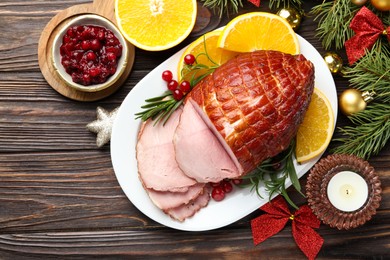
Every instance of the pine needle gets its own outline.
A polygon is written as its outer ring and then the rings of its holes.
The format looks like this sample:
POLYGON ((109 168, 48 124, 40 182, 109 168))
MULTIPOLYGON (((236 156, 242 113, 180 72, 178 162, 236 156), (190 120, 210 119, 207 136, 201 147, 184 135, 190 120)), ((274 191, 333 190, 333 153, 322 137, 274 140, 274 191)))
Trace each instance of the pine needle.
POLYGON ((291 6, 296 8, 299 10, 301 7, 303 1, 301 0, 270 0, 269 3, 269 8, 271 9, 275 8, 278 9, 281 7, 286 8, 291 6))
POLYGON ((201 1, 205 7, 211 8, 214 12, 218 12, 221 18, 224 13, 228 15, 229 15, 230 12, 238 13, 238 9, 239 7, 243 7, 242 0, 201 0, 201 1))

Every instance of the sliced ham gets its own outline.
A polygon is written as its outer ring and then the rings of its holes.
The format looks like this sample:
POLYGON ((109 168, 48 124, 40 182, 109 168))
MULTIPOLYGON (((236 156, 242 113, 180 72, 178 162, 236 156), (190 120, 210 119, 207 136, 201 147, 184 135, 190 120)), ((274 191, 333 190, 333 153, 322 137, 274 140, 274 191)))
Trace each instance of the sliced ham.
POLYGON ((196 213, 202 208, 207 206, 210 199, 209 191, 205 187, 205 191, 199 196, 194 200, 185 205, 179 206, 180 207, 170 209, 165 211, 165 213, 169 215, 172 218, 181 222, 188 218, 192 217, 196 213))
POLYGON ((174 147, 172 142, 174 133, 179 121, 180 114, 182 113, 182 109, 178 109, 172 114, 170 118, 164 126, 161 122, 157 124, 153 121, 149 120, 142 124, 138 137, 138 140, 136 148, 136 154, 138 165, 138 170, 139 176, 145 188, 157 191, 185 192, 192 186, 196 184, 195 180, 190 178, 182 172, 175 159, 174 147))
POLYGON ((177 128, 173 140, 175 149, 176 159, 179 166, 188 177, 195 179, 199 182, 205 183, 212 182, 218 182, 225 178, 235 178, 240 176, 240 172, 222 144, 222 142, 216 138, 216 135, 210 130, 210 126, 208 126, 195 109, 191 102, 187 102, 184 107, 183 111, 181 115, 179 124, 177 128))
POLYGON ((186 192, 172 192, 164 191, 166 192, 156 191, 151 189, 147 189, 147 192, 150 198, 155 205, 164 211, 181 206, 187 204, 191 201, 195 200, 199 195, 203 193, 204 184, 196 184, 189 187, 186 192))

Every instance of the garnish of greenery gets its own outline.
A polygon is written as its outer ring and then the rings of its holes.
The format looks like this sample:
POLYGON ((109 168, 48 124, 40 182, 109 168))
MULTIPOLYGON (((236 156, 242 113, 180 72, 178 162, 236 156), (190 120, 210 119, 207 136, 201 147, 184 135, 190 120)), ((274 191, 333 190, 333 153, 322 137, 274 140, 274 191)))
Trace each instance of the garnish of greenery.
POLYGON ((224 13, 228 15, 229 15, 230 12, 238 13, 238 8, 243 7, 242 0, 200 0, 202 1, 204 6, 210 8, 215 12, 218 12, 221 18, 224 13))
POLYGON ((322 40, 322 44, 325 49, 328 50, 333 46, 337 49, 343 49, 345 41, 352 37, 353 33, 352 29, 349 28, 349 25, 354 15, 360 8, 360 7, 351 3, 351 0, 335 0, 333 1, 324 2, 320 4, 313 7, 310 13, 315 16, 314 20, 318 20, 317 36, 322 40))
POLYGON ((296 8, 299 9, 300 9, 303 1, 301 0, 270 0, 269 3, 269 8, 273 9, 274 8, 279 9, 280 7, 287 8, 291 6, 296 8))
POLYGON ((277 156, 266 160, 261 164, 252 172, 242 177, 244 181, 242 187, 251 187, 251 191, 255 190, 258 196, 262 199, 262 197, 259 191, 260 185, 262 183, 264 183, 266 190, 269 194, 269 199, 271 199, 273 195, 277 194, 281 194, 292 207, 299 209, 296 205, 291 199, 288 194, 286 190, 286 182, 287 178, 290 178, 292 185, 303 197, 304 195, 301 191, 300 183, 297 175, 295 169, 293 162, 293 156, 295 149, 295 139, 293 139, 289 147, 283 152, 277 156))
MULTIPOLYGON (((167 90, 162 95, 145 100, 146 104, 140 107, 144 110, 135 114, 136 118, 145 121, 149 119, 155 120, 156 125, 160 120, 165 126, 165 124, 174 111, 181 106, 183 102, 185 97, 180 100, 176 100, 174 99, 171 91, 167 90)), ((204 41, 204 46, 205 52, 199 54, 195 57, 196 59, 194 64, 190 65, 185 64, 181 72, 182 78, 189 76, 190 80, 191 89, 197 84, 204 78, 208 75, 212 73, 219 65, 211 59, 207 51, 205 40, 204 41), (197 62, 198 57, 202 55, 206 56, 209 61, 214 65, 208 66, 201 64, 197 62)))
POLYGON ((332 141, 340 142, 342 143, 332 150, 335 153, 343 153, 352 154, 368 160, 372 155, 376 155, 387 143, 390 137, 390 52, 389 47, 378 42, 371 51, 366 53, 366 55, 359 60, 354 67, 345 68, 344 76, 348 78, 352 86, 363 91, 375 92, 374 100, 367 105, 366 109, 356 114, 349 117, 354 126, 347 126, 337 129, 342 134, 340 138, 336 138, 332 141))

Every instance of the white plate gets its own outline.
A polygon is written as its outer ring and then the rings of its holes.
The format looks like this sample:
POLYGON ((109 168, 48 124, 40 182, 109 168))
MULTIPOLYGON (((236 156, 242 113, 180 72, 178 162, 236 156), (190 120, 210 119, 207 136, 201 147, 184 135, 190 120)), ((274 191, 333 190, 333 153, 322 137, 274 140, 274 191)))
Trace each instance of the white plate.
MULTIPOLYGON (((111 140, 111 156, 114 169, 117 179, 125 194, 136 207, 147 216, 163 225, 176 229, 188 231, 204 231, 219 228, 230 224, 246 216, 268 202, 268 196, 263 186, 261 189, 264 199, 259 198, 255 192, 250 192, 250 188, 244 189, 236 188, 233 192, 227 195, 223 201, 217 202, 211 200, 208 206, 202 209, 192 217, 182 222, 175 221, 165 214, 152 203, 138 178, 137 168, 136 153, 135 147, 140 124, 140 120, 135 120, 134 114, 142 110, 140 107, 144 104, 144 100, 162 94, 166 89, 166 83, 160 78, 163 71, 169 69, 176 75, 177 65, 183 51, 181 50, 160 65, 143 78, 131 91, 127 96, 121 105, 113 125, 111 140)), ((337 120, 337 96, 335 84, 332 76, 322 57, 312 45, 300 36, 298 36, 302 54, 314 63, 315 67, 315 86, 324 92, 332 106, 335 117, 337 120)), ((294 162, 299 179, 320 159, 321 155, 308 162, 300 165, 294 162)), ((288 180, 287 184, 289 187, 292 183, 288 180)))

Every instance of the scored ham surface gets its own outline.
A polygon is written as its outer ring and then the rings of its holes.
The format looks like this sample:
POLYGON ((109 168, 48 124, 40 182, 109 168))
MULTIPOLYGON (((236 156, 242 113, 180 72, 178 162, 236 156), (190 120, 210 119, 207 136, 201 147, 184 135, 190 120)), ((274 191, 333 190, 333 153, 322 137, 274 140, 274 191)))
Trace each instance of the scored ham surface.
MULTIPOLYGON (((308 107, 314 87, 314 65, 302 55, 292 55, 274 51, 256 51, 254 52, 241 54, 221 66, 199 83, 189 94, 186 99, 186 105, 190 102, 217 138, 231 157, 232 162, 236 165, 239 172, 238 176, 250 172, 265 159, 275 156, 287 148, 294 137, 308 107)), ((202 172, 204 182, 214 177, 203 171, 204 165, 188 161, 178 160, 179 168, 184 169, 192 166, 192 171, 197 171, 197 164, 201 166, 198 170, 202 172)), ((192 145, 188 147, 181 143, 175 146, 176 152, 180 149, 187 150, 197 149, 194 153, 202 154, 203 148, 192 145)), ((182 114, 182 118, 186 115, 182 114)))

